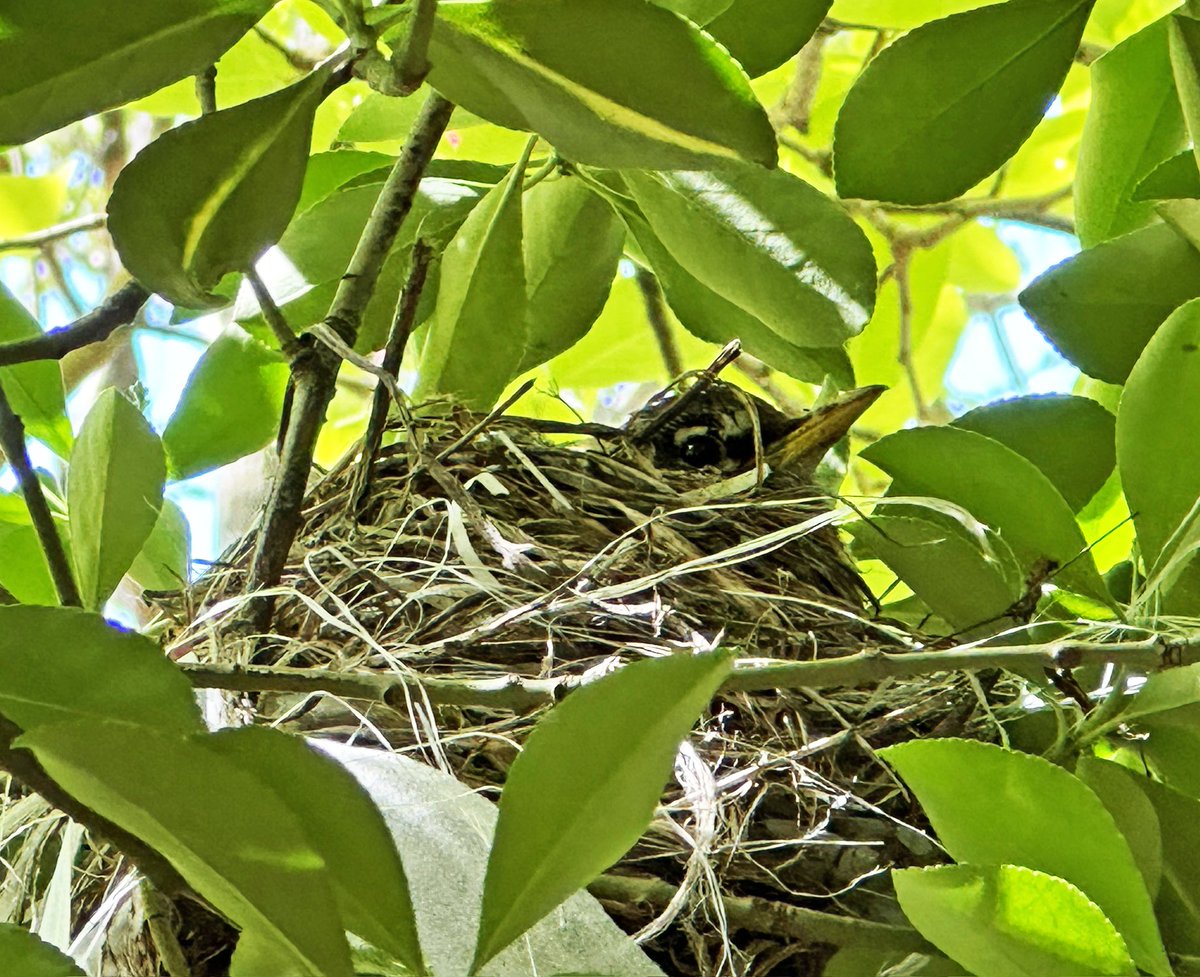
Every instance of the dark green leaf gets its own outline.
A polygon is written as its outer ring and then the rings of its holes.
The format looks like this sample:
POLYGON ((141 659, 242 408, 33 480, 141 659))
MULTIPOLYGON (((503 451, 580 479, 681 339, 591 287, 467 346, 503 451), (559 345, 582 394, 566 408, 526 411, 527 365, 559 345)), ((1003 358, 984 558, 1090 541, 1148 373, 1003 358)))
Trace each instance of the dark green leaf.
POLYGON ((246 270, 283 233, 299 199, 308 153, 314 113, 324 95, 328 74, 324 69, 283 90, 185 124, 164 134, 139 153, 117 179, 109 204, 108 228, 125 266, 141 283, 173 302, 199 309, 225 303, 209 291, 226 272, 246 270))
POLYGON ((1192 138, 1194 155, 1200 163, 1200 149, 1195 145, 1200 137, 1200 21, 1187 14, 1174 14, 1169 18, 1170 50, 1170 59, 1177 91, 1187 129, 1192 138))
POLYGON ((527 296, 526 321, 529 334, 520 372, 543 363, 570 347, 587 332, 604 307, 622 250, 625 232, 609 205, 576 178, 560 178, 542 182, 525 193, 523 204, 525 277, 527 296))
POLYGON ((1200 493, 1200 461, 1190 434, 1200 422, 1200 301, 1193 300, 1174 312, 1151 339, 1129 377, 1117 417, 1117 463, 1137 533, 1139 547, 1154 588, 1176 588, 1166 606, 1182 609, 1193 607, 1200 596, 1200 567, 1190 561, 1195 549, 1187 543, 1196 531, 1196 501, 1200 493))
POLYGON ((141 413, 115 389, 110 388, 101 393, 87 415, 71 455, 67 492, 70 538, 78 585, 84 605, 92 610, 101 608, 127 571, 153 529, 161 506, 165 469, 162 444, 141 413))
POLYGON ((473 0, 440 6, 429 57, 434 66, 428 82, 455 103, 496 124, 538 132, 572 161, 617 167, 662 167, 704 166, 743 159, 769 166, 776 162, 776 135, 741 70, 708 35, 670 12, 639 0, 473 0))
POLYGON ((1076 977, 1080 975, 1136 975, 1138 971, 1122 939, 1099 907, 1074 885, 1048 874, 1013 865, 947 865, 895 871, 891 874, 901 908, 922 935, 972 973, 1000 977, 1076 977))
POLYGON ((1152 900, 1158 895, 1162 875, 1163 847, 1159 820, 1152 804, 1138 785, 1136 775, 1119 764, 1089 756, 1081 758, 1077 766, 1076 775, 1100 798, 1126 840, 1152 900))
POLYGON ((337 763, 297 738, 272 730, 251 727, 219 732, 207 741, 207 745, 271 788, 295 813, 311 847, 325 862, 344 927, 382 950, 389 952, 413 971, 422 972, 423 965, 408 884, 393 839, 377 808, 352 776, 337 763))
POLYGON ((854 537, 856 551, 883 561, 932 610, 959 631, 966 631, 1003 617, 1022 595, 1022 570, 1001 537, 981 532, 975 537, 948 518, 938 520, 896 515, 876 515, 847 527, 854 537))
POLYGON ((299 199, 296 206, 296 215, 301 214, 311 206, 322 200, 352 180, 365 174, 389 169, 395 164, 395 158, 383 153, 352 150, 336 150, 312 155, 308 158, 299 199))
POLYGON ((659 6, 686 17, 694 23, 702 26, 708 24, 730 6, 731 0, 652 0, 659 6))
POLYGON ((192 372, 180 400, 165 429, 163 439, 171 479, 188 478, 232 462, 265 446, 277 434, 289 369, 281 356, 246 335, 227 332, 212 343, 192 372))
POLYGON ((27 731, 60 722, 112 720, 183 733, 197 732, 203 729, 192 685, 147 637, 114 627, 98 615, 73 608, 9 606, 0 608, 0 713, 27 731))
MULTIPOLYGON (((69 455, 73 440, 71 426, 66 414, 62 379, 58 362, 50 360, 41 360, 0 368, 0 382, 13 410, 21 419, 28 434, 40 440, 62 457, 69 455)), ((0 343, 14 342, 40 335, 42 331, 37 322, 7 288, 0 284, 0 343)))
POLYGON ((731 657, 720 653, 697 655, 683 653, 637 662, 573 693, 539 722, 512 768, 501 797, 500 812, 485 882, 475 965, 481 965, 621 856, 647 828, 680 744, 731 668, 731 657))
POLYGON ((176 0, 168 5, 155 0, 130 0, 122 3, 118 14, 106 3, 80 3, 76 0, 46 0, 33 4, 17 2, 5 3, 0 38, 0 143, 21 143, 78 119, 149 93, 209 66, 273 6, 271 0, 176 0))
POLYGON ((1133 196, 1134 200, 1151 200, 1177 198, 1200 198, 1200 167, 1192 150, 1187 149, 1162 162, 1139 183, 1133 196))
POLYGON ((625 173, 626 182, 654 232, 675 260, 689 273, 714 292, 762 320, 785 340, 800 346, 835 346, 861 331, 872 315, 877 270, 867 237, 841 207, 799 179, 785 172, 741 166, 716 172, 625 173))
POLYGON ((1103 406, 1088 398, 1065 395, 1034 395, 990 404, 971 411, 954 421, 953 426, 988 436, 1033 462, 1059 491, 1074 511, 1081 510, 1104 484, 1115 466, 1115 419, 1103 406))
POLYGON ((415 397, 421 399, 437 394, 451 394, 468 406, 481 410, 489 409, 506 386, 517 374, 526 343, 525 311, 527 302, 522 246, 522 179, 531 144, 503 181, 490 191, 469 214, 443 254, 436 310, 424 342, 415 397))
POLYGON ((23 977, 84 977, 84 972, 67 956, 50 944, 45 942, 23 927, 10 923, 0 923, 0 972, 23 977))
MULTIPOLYGON (((114 721, 89 721, 42 727, 17 739, 18 746, 31 750, 52 778, 86 806, 140 838, 173 863, 190 885, 241 929, 255 952, 256 972, 336 977, 351 977, 349 953, 323 861, 312 848, 295 814, 275 792, 212 745, 210 734, 174 735, 114 721)), ((250 975, 235 959, 231 973, 250 975)))
POLYGON ((954 502, 1003 535, 1027 571, 1043 559, 1061 569, 1054 579, 1062 586, 1104 600, 1110 600, 1072 511, 1052 483, 1030 461, 1000 443, 975 432, 949 427, 929 427, 896 432, 867 447, 860 456, 881 468, 894 478, 890 494, 908 496, 930 496, 954 502))
POLYGON ((912 204, 926 204, 950 199, 969 189, 1009 159, 1034 130, 1069 70, 1092 5, 1091 0, 1008 0, 923 25, 890 45, 870 63, 845 99, 835 127, 834 165, 838 195, 912 204))
POLYGON ((753 78, 780 66, 800 50, 812 35, 830 8, 832 0, 733 0, 720 15, 705 25, 706 31, 725 47, 753 78))
POLYGON ((1200 254, 1167 225, 1155 224, 1085 251, 1049 269, 1019 294, 1021 305, 1053 345, 1076 366, 1092 377, 1112 383, 1123 383, 1153 333, 1176 307, 1200 295, 1200 254))
POLYGON ((1077 235, 1086 248, 1145 225, 1154 218, 1150 204, 1134 201, 1137 182, 1182 145, 1185 135, 1181 110, 1169 66, 1168 21, 1164 17, 1132 35, 1092 65, 1092 97, 1080 144, 1074 196, 1077 235))
POLYGON ((1124 938, 1136 965, 1158 976, 1172 973, 1162 946, 1150 898, 1127 842, 1096 795, 1067 771, 1043 759, 974 741, 945 739, 908 742, 879 751, 915 793, 943 845, 956 861, 990 865, 1019 865, 1066 880, 1081 889, 1104 912, 1124 938))
POLYGON ((129 576, 146 590, 178 591, 187 585, 190 553, 190 529, 184 514, 174 502, 164 499, 158 518, 152 531, 129 570, 129 576))

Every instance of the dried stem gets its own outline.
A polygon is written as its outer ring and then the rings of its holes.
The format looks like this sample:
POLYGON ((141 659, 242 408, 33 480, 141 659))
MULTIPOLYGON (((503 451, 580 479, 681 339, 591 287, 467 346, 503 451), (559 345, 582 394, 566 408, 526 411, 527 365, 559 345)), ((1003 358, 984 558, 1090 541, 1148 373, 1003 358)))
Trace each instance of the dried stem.
POLYGON ((245 275, 253 290, 265 320, 285 355, 293 357, 301 351, 295 334, 271 296, 268 288, 255 268, 251 267, 246 270, 245 275))
POLYGON ((672 333, 666 303, 657 278, 649 269, 638 266, 635 276, 635 280, 641 292, 648 321, 653 332, 669 378, 679 377, 684 371, 683 361, 672 333))
POLYGON ((82 606, 81 600, 70 564, 55 527, 53 518, 36 474, 32 467, 26 450, 24 424, 12 410, 4 390, 0 386, 0 447, 16 476, 60 602, 68 606, 82 606))

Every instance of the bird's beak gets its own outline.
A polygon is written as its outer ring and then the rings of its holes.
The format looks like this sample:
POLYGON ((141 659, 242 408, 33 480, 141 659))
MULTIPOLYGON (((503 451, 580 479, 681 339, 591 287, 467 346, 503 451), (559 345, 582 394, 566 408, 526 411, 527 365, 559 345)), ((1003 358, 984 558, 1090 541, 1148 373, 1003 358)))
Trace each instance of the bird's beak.
POLYGON ((854 424, 887 388, 876 385, 851 390, 795 419, 792 427, 786 434, 767 446, 767 461, 775 468, 796 471, 814 471, 827 451, 848 433, 854 424))

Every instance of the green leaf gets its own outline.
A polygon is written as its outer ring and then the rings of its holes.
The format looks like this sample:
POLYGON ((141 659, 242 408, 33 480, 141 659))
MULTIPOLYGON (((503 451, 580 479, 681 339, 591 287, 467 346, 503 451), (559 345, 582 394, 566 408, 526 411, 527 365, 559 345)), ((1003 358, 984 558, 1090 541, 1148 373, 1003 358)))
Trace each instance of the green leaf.
POLYGON ((572 161, 612 167, 669 167, 706 166, 742 159, 773 167, 776 160, 775 133, 740 68, 707 34, 672 13, 639 0, 470 0, 440 6, 430 50, 429 84, 457 104, 496 124, 537 132, 572 161))
POLYGON ((508 383, 517 375, 526 344, 526 287, 522 248, 522 178, 532 145, 532 140, 507 177, 485 196, 469 214, 443 254, 436 311, 424 342, 415 399, 425 399, 435 394, 451 394, 468 406, 482 411, 490 408, 508 383))
POLYGON ((1140 30, 1096 61, 1092 67, 1092 97, 1080 144, 1074 196, 1077 234, 1086 248, 1148 224, 1154 217, 1151 205, 1136 201, 1134 191, 1141 179, 1182 145, 1185 136, 1181 109, 1169 67, 1168 22, 1165 17, 1140 30))
POLYGON ((269 0, 180 0, 166 5, 154 0, 129 0, 121 5, 118 17, 107 3, 80 4, 77 0, 47 0, 36 4, 6 3, 0 40, 0 143, 19 144, 71 122, 146 94, 199 71, 215 61, 273 5, 269 0))
POLYGON ((182 510, 172 501, 164 499, 155 526, 129 570, 129 576, 146 590, 177 591, 187 586, 190 557, 190 528, 182 510))
POLYGON ((1200 147, 1195 146, 1200 134, 1200 21, 1186 14, 1174 14, 1169 19, 1169 37, 1170 59, 1177 91, 1187 129, 1193 140, 1193 152, 1200 164, 1200 147))
POLYGON ((1127 842, 1097 796, 1070 773, 1041 758, 974 741, 945 739, 907 742, 878 751, 893 766, 916 795, 943 845, 956 861, 990 865, 1019 865, 1069 881, 1095 902, 1122 935, 1137 966, 1156 975, 1169 975, 1172 971, 1164 953, 1150 898, 1127 842))
POLYGON ((1162 875, 1163 845, 1159 821, 1153 806, 1136 782, 1139 778, 1129 770, 1119 764, 1094 757, 1082 757, 1078 763, 1076 774, 1100 798, 1126 840, 1152 900, 1158 895, 1162 875))
MULTIPOLYGON (((1189 433, 1200 420, 1200 301, 1194 300, 1177 309, 1150 340, 1129 377, 1118 412, 1116 434, 1118 467, 1137 533, 1139 547, 1151 578, 1169 558, 1191 559, 1185 548, 1180 546, 1196 516, 1193 510, 1200 492, 1200 465, 1189 433)), ((1167 606, 1179 609, 1191 608, 1200 597, 1200 569, 1193 561, 1183 573, 1167 606)))
POLYGON ((1078 975, 1136 975, 1138 971, 1120 935, 1098 906, 1076 887, 1052 875, 1017 866, 944 865, 921 869, 893 870, 892 877, 898 900, 907 917, 928 940, 972 973, 998 977, 1074 977, 1078 975))
POLYGON ((744 350, 770 366, 798 379, 820 384, 829 375, 844 390, 854 385, 854 373, 845 350, 840 347, 805 348, 787 341, 759 318, 728 301, 705 286, 681 267, 670 254, 632 203, 619 210, 623 219, 659 281, 668 304, 684 328, 699 339, 721 345, 738 338, 744 350))
POLYGON ((1035 395, 998 402, 977 408, 953 421, 953 426, 985 435, 1005 445, 1034 463, 1058 490, 1074 511, 1080 511, 1104 484, 1115 467, 1115 418, 1097 402, 1088 398, 1065 395, 1035 395))
POLYGON ((51 777, 83 804, 138 837, 167 858, 195 890, 248 935, 258 951, 269 948, 273 966, 258 973, 302 974, 317 977, 348 977, 352 973, 347 946, 323 861, 310 845, 295 813, 270 788, 211 744, 211 734, 177 735, 111 721, 90 721, 42 727, 17 739, 19 747, 31 750, 51 777))
POLYGON ((523 204, 525 277, 527 297, 526 318, 528 338, 520 373, 540 364, 571 347, 587 332, 604 307, 622 250, 625 232, 609 205, 577 178, 566 177, 544 181, 525 193, 523 204))
POLYGON ((282 357, 248 336, 237 333, 226 333, 213 342, 199 360, 165 429, 163 439, 171 479, 188 478, 232 462, 267 445, 277 433, 289 371, 282 357))
POLYGON ((829 10, 832 0, 733 0, 719 16, 705 24, 706 31, 727 49, 753 79, 782 65, 800 50, 810 38, 829 10))
POLYGON ((270 729, 250 727, 218 732, 206 744, 272 789, 295 813, 309 843, 326 865, 343 926, 381 950, 387 951, 414 972, 424 972, 413 907, 406 878, 391 834, 375 805, 353 777, 335 761, 296 738, 270 729))
POLYGON ((1187 149, 1162 162, 1139 183, 1134 194, 1133 200, 1151 200, 1177 198, 1200 198, 1200 167, 1192 150, 1187 149))
POLYGON ((1069 70, 1092 5, 1091 0, 1009 0, 923 25, 890 45, 869 64, 845 99, 837 121, 834 138, 834 166, 838 195, 923 205, 949 199, 967 191, 1010 158, 1034 130, 1069 70))
POLYGON ((388 96, 372 91, 363 97, 346 118, 338 132, 338 140, 342 142, 380 142, 404 139, 411 130, 424 101, 419 95, 402 98, 388 96))
POLYGON ((1110 383, 1123 383, 1151 336, 1167 316, 1180 305, 1200 295, 1200 254, 1167 225, 1155 224, 1084 251, 1046 271, 1020 293, 1019 302, 1048 340, 1070 361, 1088 375, 1110 383))
POLYGON ((84 977, 84 971, 79 968, 72 959, 50 944, 45 942, 23 927, 10 923, 0 923, 0 972, 28 977, 84 977))
POLYGON ((730 6, 731 0, 652 0, 656 5, 675 12, 701 26, 706 25, 730 6))
POLYGON ((1161 886, 1156 905, 1163 936, 1175 953, 1200 954, 1200 802, 1166 786, 1143 777, 1135 777, 1135 781, 1153 804, 1161 830, 1163 862, 1161 886))
POLYGON ((181 125, 155 140, 121 171, 110 197, 108 227, 124 265, 141 283, 174 303, 200 309, 225 303, 209 291, 227 271, 245 271, 282 234, 297 204, 305 170, 314 113, 324 95, 329 71, 321 69, 286 89, 181 125))
POLYGON ((1007 293, 1017 290, 1021 279, 1021 265, 1016 255, 999 237, 994 226, 987 226, 974 220, 955 232, 948 241, 949 259, 946 274, 947 280, 968 293, 1007 293))
MULTIPOLYGON (((41 360, 0 368, 0 382, 13 410, 21 419, 28 434, 40 440, 63 458, 69 454, 73 441, 71 426, 66 414, 62 377, 57 360, 41 360)), ((40 335, 42 331, 37 322, 7 288, 0 284, 0 343, 9 343, 40 335)))
POLYGON ((353 150, 337 150, 314 154, 308 158, 299 199, 296 206, 296 214, 300 215, 310 207, 324 199, 353 180, 366 174, 381 171, 385 174, 395 163, 395 158, 383 153, 353 150))
POLYGON ((532 925, 619 858, 647 828, 681 742, 732 667, 728 654, 680 654, 636 662, 573 693, 540 721, 511 770, 501 797, 499 817, 485 881, 479 933, 472 973, 532 925))
MULTIPOLYGON (((0 519, 0 585, 22 604, 57 605, 59 601, 37 534, 29 520, 22 501, 21 517, 0 519)), ((0 499, 15 498, 0 494, 0 499)))
POLYGON ((162 444, 141 413, 114 388, 103 390, 87 415, 71 455, 67 491, 70 537, 78 585, 85 607, 98 610, 113 592, 154 528, 162 502, 165 468, 162 444))
POLYGON ((799 346, 835 346, 861 331, 870 319, 875 300, 876 272, 874 258, 866 236, 839 205, 789 173, 743 166, 715 172, 625 173, 626 182, 655 234, 678 263, 709 289, 761 319, 785 340, 799 346))
POLYGON ((203 728, 192 685, 149 638, 111 626, 99 615, 71 607, 0 606, 0 713, 27 731, 60 722, 113 720, 182 733, 198 732, 203 728))
POLYGON ((881 560, 932 610, 959 631, 966 631, 1004 616, 1023 594, 1021 569, 1002 539, 992 534, 990 539, 982 530, 976 538, 949 519, 937 521, 907 516, 876 515, 847 527, 854 539, 856 552, 881 560))
POLYGON ((1154 717, 1165 718, 1164 714, 1174 713, 1190 724, 1196 716, 1196 711, 1191 708, 1200 705, 1200 664, 1192 664, 1154 673, 1146 678, 1145 683, 1131 699, 1121 715, 1122 721, 1133 722, 1154 717))
POLYGON ((883 469, 894 479, 890 494, 905 496, 934 496, 957 504, 1002 534, 1027 571, 1044 559, 1061 569, 1055 578, 1060 585, 1108 602, 1109 598, 1073 513, 1056 488, 1033 463, 997 441, 972 431, 948 427, 930 427, 896 432, 865 448, 860 457, 883 469))

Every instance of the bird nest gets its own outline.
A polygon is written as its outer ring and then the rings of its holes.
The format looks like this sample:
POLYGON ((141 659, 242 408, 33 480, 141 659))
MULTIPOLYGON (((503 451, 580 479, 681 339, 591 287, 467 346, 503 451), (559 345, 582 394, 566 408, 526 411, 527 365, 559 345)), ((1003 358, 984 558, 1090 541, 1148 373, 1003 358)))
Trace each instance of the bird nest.
MULTIPOLYGON (((483 687, 487 680, 588 678, 629 660, 724 644, 753 657, 801 659, 916 647, 918 638, 874 610, 838 540, 836 524, 855 514, 786 472, 666 472, 632 439, 593 438, 595 425, 545 436, 538 421, 445 409, 402 425, 371 466, 365 494, 357 452, 315 480, 277 597, 269 633, 248 637, 238 626, 255 537, 243 539, 168 612, 170 646, 207 662, 258 662, 351 674, 384 673, 483 687)), ((936 848, 906 823, 914 809, 873 751, 885 745, 930 734, 995 735, 977 683, 948 674, 831 691, 791 690, 719 696, 683 751, 656 818, 635 849, 592 889, 669 974, 817 974, 837 944, 871 941, 903 922, 891 894, 887 868, 937 860, 936 848), (846 919, 870 920, 880 929, 845 927, 846 919)), ((417 694, 394 706, 321 694, 272 692, 238 702, 258 720, 313 735, 354 739, 412 753, 448 768, 472 788, 499 788, 522 740, 545 710, 429 702, 417 694)))

